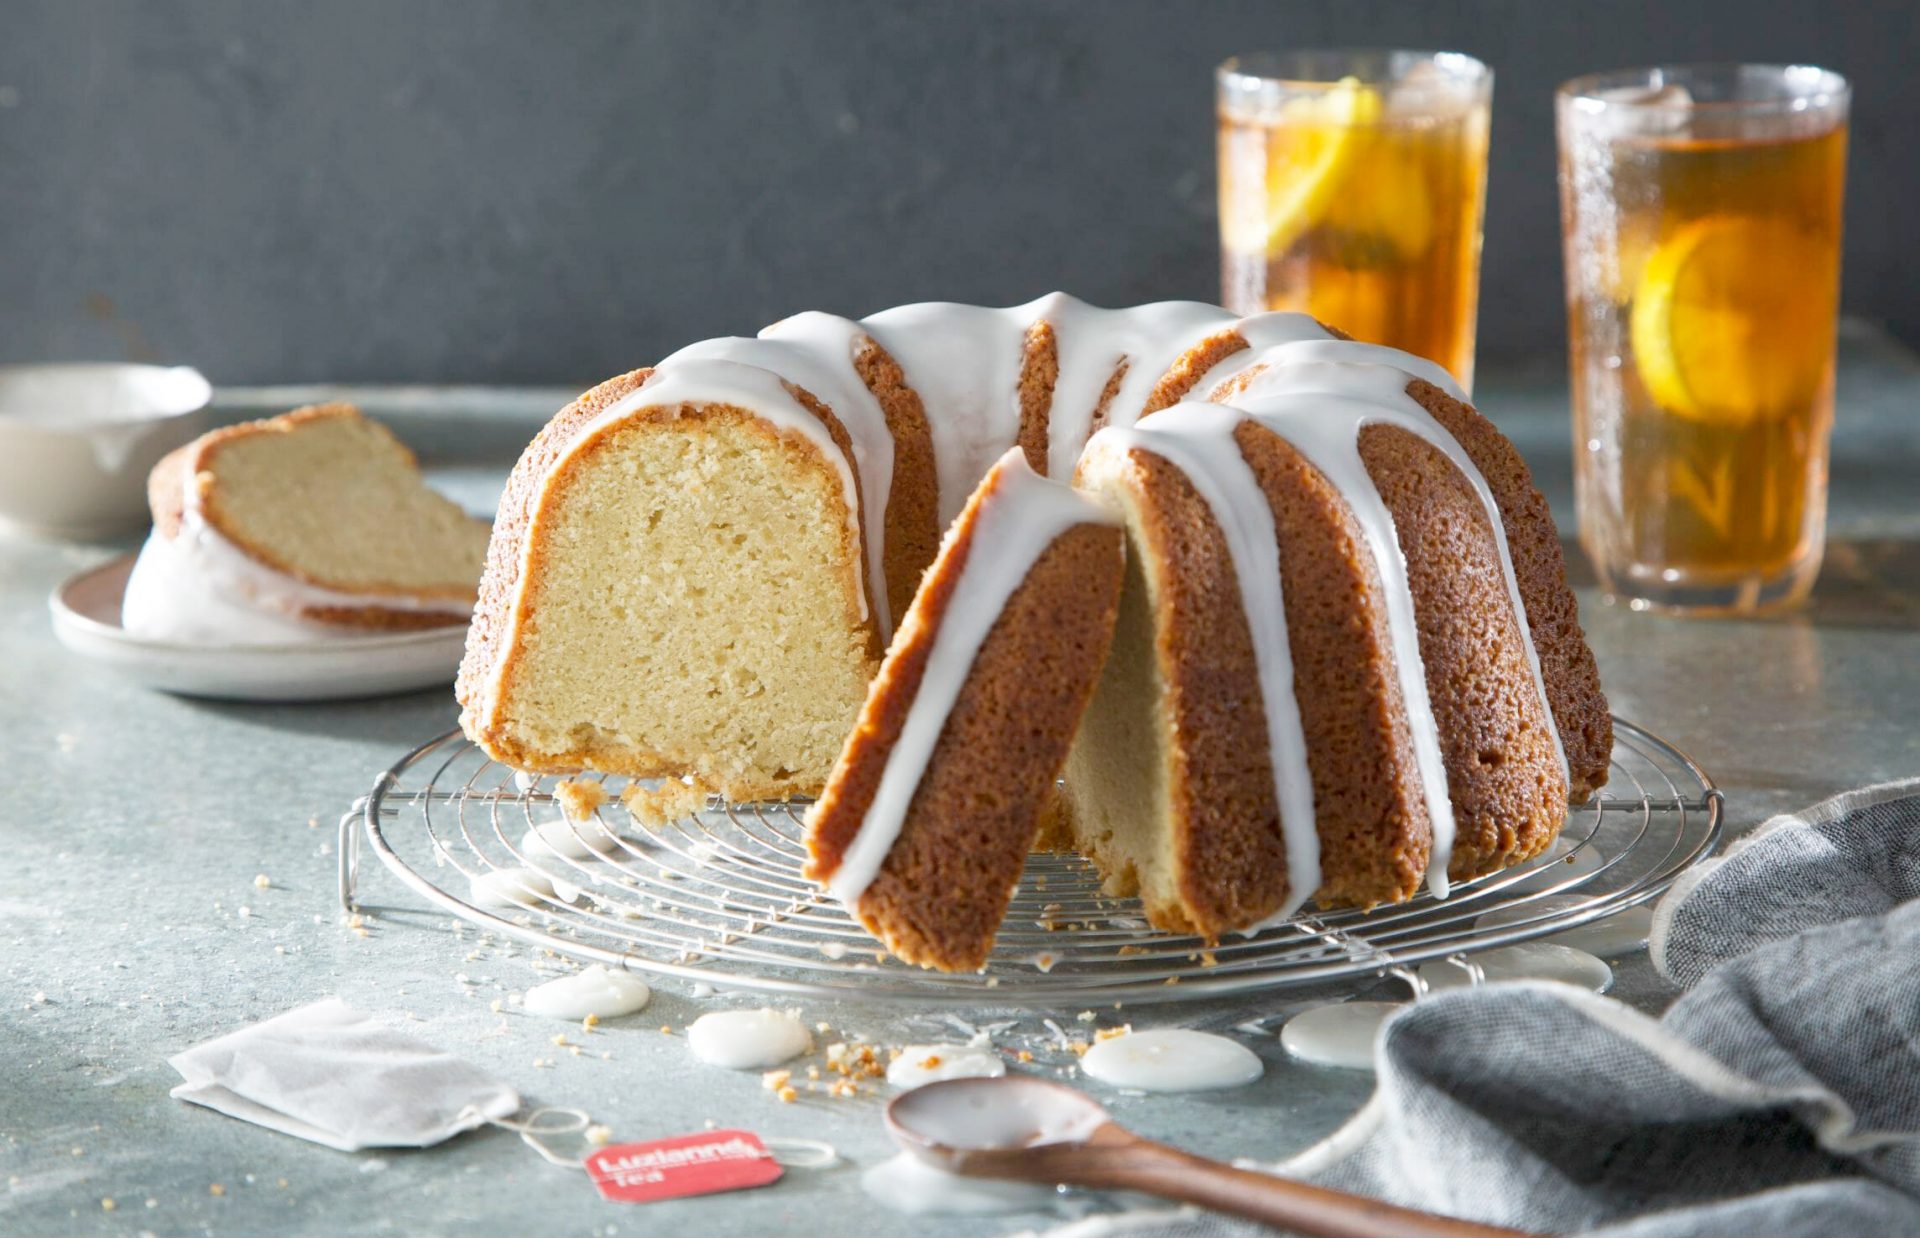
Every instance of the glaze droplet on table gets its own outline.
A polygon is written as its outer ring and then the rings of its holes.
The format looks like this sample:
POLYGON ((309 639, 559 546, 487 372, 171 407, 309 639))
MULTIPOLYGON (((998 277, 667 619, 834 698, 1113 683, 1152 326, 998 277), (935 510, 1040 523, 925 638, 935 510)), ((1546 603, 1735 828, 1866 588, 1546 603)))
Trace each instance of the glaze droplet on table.
POLYGON ((687 1027, 688 1044, 695 1057, 708 1064, 733 1069, 762 1069, 777 1066, 811 1049, 812 1037, 795 1013, 763 1008, 756 1010, 717 1011, 702 1015, 687 1027))

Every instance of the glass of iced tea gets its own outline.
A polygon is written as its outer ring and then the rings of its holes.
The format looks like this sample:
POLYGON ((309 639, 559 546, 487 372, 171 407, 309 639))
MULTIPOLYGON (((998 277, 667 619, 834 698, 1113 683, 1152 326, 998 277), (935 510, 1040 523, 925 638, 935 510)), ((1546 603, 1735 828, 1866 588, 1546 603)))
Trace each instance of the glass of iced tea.
POLYGON ((1364 341, 1390 345, 1436 361, 1468 387, 1472 379, 1492 75, 1481 62, 1456 52, 1380 51, 1297 51, 1231 59, 1216 71, 1223 304, 1239 314, 1301 310, 1364 341))
POLYGON ((1818 572, 1824 539, 1828 438, 1831 425, 1849 88, 1839 75, 1809 66, 1726 65, 1659 68, 1583 77, 1563 85, 1556 97, 1580 537, 1610 598, 1641 608, 1686 613, 1757 612, 1803 599, 1818 572))

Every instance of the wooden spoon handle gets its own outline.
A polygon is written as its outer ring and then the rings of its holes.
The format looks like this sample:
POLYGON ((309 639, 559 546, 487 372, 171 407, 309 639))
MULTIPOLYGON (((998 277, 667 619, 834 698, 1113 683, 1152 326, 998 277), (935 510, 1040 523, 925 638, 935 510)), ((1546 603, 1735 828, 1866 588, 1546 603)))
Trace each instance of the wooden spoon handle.
POLYGON ((1085 1186, 1139 1190, 1318 1238, 1507 1238, 1523 1232, 1412 1210, 1370 1198, 1324 1188, 1265 1173, 1239 1169, 1135 1136, 1124 1141, 1099 1140, 1075 1150, 1084 1153, 1062 1180, 1085 1186))

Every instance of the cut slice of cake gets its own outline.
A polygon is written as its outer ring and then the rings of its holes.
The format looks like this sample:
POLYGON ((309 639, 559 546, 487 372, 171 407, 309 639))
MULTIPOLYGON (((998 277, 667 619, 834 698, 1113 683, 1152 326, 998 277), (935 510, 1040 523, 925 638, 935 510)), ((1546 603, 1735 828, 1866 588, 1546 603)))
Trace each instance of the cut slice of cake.
POLYGON ((1016 447, 989 471, 952 527, 907 611, 822 796, 808 816, 809 876, 824 882, 897 957, 948 972, 983 966, 1026 859, 1055 800, 1056 781, 1109 649, 1123 574, 1122 534, 1115 515, 1063 484, 1039 478, 1016 447))
POLYGON ((425 485, 413 456, 392 433, 346 404, 328 404, 216 430, 164 457, 148 479, 155 527, 130 578, 123 607, 123 625, 132 635, 193 643, 272 643, 364 631, 385 631, 465 624, 473 608, 489 527, 425 485))

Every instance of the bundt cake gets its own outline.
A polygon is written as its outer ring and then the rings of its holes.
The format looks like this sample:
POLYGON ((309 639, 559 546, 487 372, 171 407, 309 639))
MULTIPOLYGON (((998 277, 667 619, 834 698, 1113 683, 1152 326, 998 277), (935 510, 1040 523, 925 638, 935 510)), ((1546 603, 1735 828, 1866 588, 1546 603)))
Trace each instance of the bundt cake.
POLYGON ((708 341, 586 393, 545 429, 516 466, 501 509, 459 687, 466 733, 495 756, 524 769, 686 775, 734 799, 825 793, 810 818, 811 867, 900 955, 937 967, 977 966, 1034 834, 1089 854, 1116 893, 1139 892, 1155 925, 1215 936, 1289 914, 1307 898, 1366 907, 1537 855, 1556 834, 1566 803, 1605 781, 1611 727, 1550 518, 1517 453, 1432 362, 1343 338, 1301 314, 1235 317, 1213 306, 1175 302, 1110 312, 1056 294, 1010 310, 925 303, 854 320, 804 313, 749 339, 708 341), (1020 542, 1034 588, 977 597, 968 565, 994 510, 1088 511, 1092 501, 1123 524, 1126 550, 1106 658, 1100 604, 1117 559, 1092 548, 1122 535, 1088 514, 1064 537, 1044 519, 1020 542), (993 622, 960 686, 925 673, 956 613, 993 622), (1046 795, 1069 737, 1064 796, 1046 795), (1031 676, 1008 676, 1007 658, 1030 662, 1031 676), (1014 733, 986 742, 986 719, 1014 733))
POLYGON ((1114 628, 1123 569, 1122 534, 1117 514, 1066 485, 1038 477, 1017 447, 992 467, 952 526, 904 617, 823 795, 810 811, 808 875, 825 883, 897 957, 949 971, 983 966, 1028 852, 1032 849, 1082 713, 1094 691, 1114 628))
POLYGON ((400 630, 464 624, 472 611, 488 540, 488 526, 424 485, 412 454, 387 429, 345 404, 328 404, 215 430, 163 457, 148 478, 154 528, 127 583, 121 623, 131 635, 183 643, 276 643, 306 641, 356 632, 400 630))

